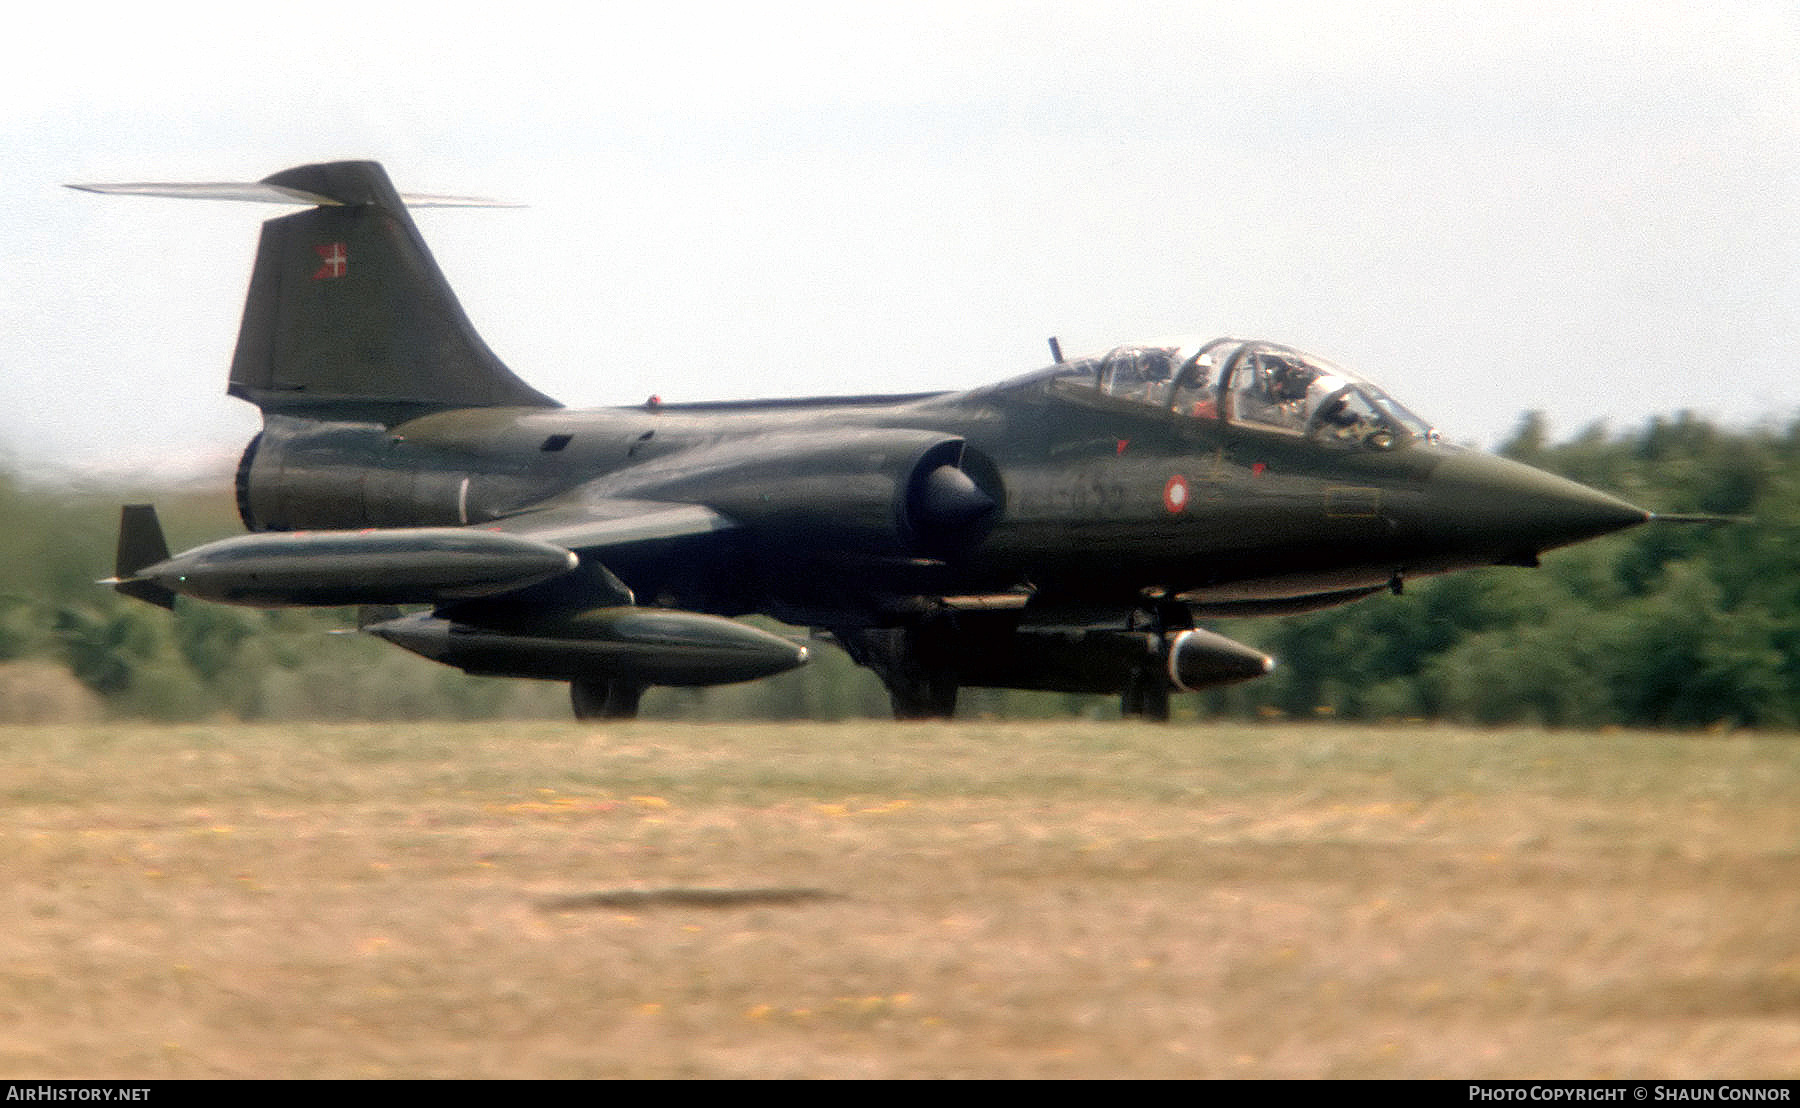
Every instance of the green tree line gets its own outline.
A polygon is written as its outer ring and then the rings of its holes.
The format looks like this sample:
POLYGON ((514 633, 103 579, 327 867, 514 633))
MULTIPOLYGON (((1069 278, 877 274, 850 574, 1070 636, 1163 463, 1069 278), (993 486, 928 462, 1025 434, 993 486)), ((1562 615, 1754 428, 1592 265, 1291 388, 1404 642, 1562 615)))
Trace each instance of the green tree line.
MULTIPOLYGON (((1562 443, 1550 443, 1541 414, 1528 414, 1501 452, 1660 511, 1749 517, 1753 522, 1725 525, 1659 524, 1546 555, 1539 569, 1497 568, 1410 582, 1406 591, 1307 616, 1217 623, 1218 630, 1267 650, 1280 664, 1266 679, 1178 700, 1177 717, 1424 719, 1578 726, 1793 728, 1800 723, 1800 575, 1793 572, 1800 527, 1800 425, 1731 431, 1683 413, 1619 435, 1597 425, 1562 443)), ((569 710, 561 684, 467 677, 359 635, 332 635, 353 625, 353 612, 243 609, 182 600, 173 614, 120 597, 94 582, 110 574, 118 503, 155 501, 175 549, 238 532, 227 476, 198 489, 34 483, 13 468, 0 475, 0 722, 62 686, 68 710, 151 719, 376 719, 561 717, 569 710)), ((709 690, 652 690, 645 715, 690 718, 849 718, 887 714, 880 683, 829 646, 819 648, 813 665, 772 680, 709 690)), ((966 689, 962 713, 1033 717, 1117 714, 1113 699, 966 689)))

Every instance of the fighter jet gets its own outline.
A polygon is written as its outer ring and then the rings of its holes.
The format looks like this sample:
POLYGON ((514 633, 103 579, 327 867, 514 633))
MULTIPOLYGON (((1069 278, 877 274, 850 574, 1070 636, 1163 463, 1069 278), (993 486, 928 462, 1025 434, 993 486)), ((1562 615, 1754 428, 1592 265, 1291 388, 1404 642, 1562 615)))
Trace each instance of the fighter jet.
POLYGON ((569 410, 523 382, 481 340, 421 238, 407 205, 482 203, 461 197, 401 197, 378 163, 349 161, 295 167, 248 185, 74 185, 99 192, 275 201, 305 207, 264 223, 227 392, 260 408, 264 423, 236 467, 236 503, 248 533, 170 556, 151 507, 123 510, 114 588, 167 607, 179 596, 246 605, 362 606, 361 630, 468 673, 568 681, 577 718, 631 718, 646 687, 710 685, 756 679, 805 663, 808 646, 738 620, 757 613, 837 645, 883 680, 898 719, 949 718, 963 686, 1117 694, 1125 715, 1167 719, 1171 695, 1263 675, 1273 662, 1260 652, 1198 626, 1209 617, 1292 614, 1360 600, 1422 576, 1490 565, 1535 566, 1542 552, 1647 522, 1652 514, 1603 492, 1450 442, 1373 382, 1324 359, 1270 342, 1231 338, 1154 340, 1066 360, 1053 339, 1051 365, 966 391, 569 410))

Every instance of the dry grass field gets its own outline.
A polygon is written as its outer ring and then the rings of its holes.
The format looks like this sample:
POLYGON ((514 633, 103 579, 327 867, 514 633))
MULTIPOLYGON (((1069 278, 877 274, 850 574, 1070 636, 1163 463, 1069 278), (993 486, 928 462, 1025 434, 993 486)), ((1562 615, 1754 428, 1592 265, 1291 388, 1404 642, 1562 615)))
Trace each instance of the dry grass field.
POLYGON ((1800 738, 1422 728, 1118 724, 640 725, 0 727, 0 1077, 1800 1077, 1800 738))

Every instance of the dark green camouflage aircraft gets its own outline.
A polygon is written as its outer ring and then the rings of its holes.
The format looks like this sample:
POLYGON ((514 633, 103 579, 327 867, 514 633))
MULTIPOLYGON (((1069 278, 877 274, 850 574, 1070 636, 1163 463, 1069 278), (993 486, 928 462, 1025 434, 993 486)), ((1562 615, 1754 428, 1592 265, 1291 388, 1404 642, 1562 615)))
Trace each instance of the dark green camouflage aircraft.
POLYGON ((282 201, 308 208, 264 224, 228 390, 261 408, 264 422, 236 470, 237 507, 249 532, 170 557, 151 507, 123 510, 115 588, 166 607, 179 595, 246 605, 363 605, 362 630, 469 673, 569 681, 578 718, 632 717, 645 687, 711 685, 755 679, 803 664, 808 648, 734 619, 757 612, 831 640, 882 678, 899 718, 950 717, 962 685, 1120 694, 1126 715, 1167 718, 1171 694, 1259 676, 1273 663, 1260 652, 1195 626, 1198 618, 1301 613, 1400 589, 1407 578, 1487 565, 1535 566, 1541 552, 1648 521, 1651 514, 1589 487, 1441 440, 1433 429, 1372 383, 1327 361, 1275 344, 1231 339, 1154 342, 1063 361, 1000 383, 961 392, 568 410, 515 377, 477 335, 419 235, 406 204, 480 204, 462 197, 401 197, 375 162, 300 166, 249 185, 103 185, 92 191, 282 201))

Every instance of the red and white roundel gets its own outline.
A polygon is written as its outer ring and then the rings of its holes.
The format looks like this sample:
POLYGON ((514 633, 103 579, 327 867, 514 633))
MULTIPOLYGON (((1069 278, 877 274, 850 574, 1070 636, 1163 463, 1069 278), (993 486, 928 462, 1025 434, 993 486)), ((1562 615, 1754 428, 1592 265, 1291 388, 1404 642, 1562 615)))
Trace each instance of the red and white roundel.
POLYGON ((1163 489, 1163 505, 1169 513, 1180 513, 1186 508, 1189 498, 1189 487, 1185 478, 1180 475, 1171 476, 1163 489))

